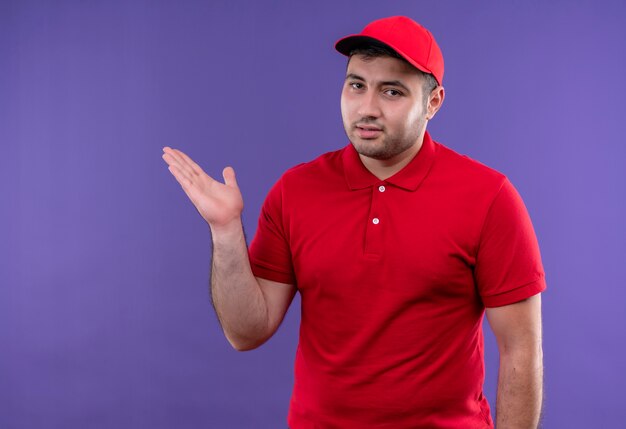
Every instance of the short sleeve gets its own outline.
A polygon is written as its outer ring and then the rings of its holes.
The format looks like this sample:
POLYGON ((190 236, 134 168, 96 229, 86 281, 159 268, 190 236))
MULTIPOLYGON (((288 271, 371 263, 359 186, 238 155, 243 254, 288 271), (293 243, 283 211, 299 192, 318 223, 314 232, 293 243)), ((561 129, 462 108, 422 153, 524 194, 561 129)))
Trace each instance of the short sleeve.
POLYGON ((521 197, 509 180, 505 179, 504 183, 492 202, 485 219, 482 229, 478 248, 474 275, 479 293, 486 307, 496 307, 511 304, 528 298, 546 289, 545 276, 537 240, 529 215, 521 197))
POLYGON ((249 254, 252 271, 255 276, 269 280, 289 284, 295 284, 295 278, 289 244, 284 226, 283 195, 283 183, 281 178, 272 188, 268 194, 261 209, 256 233, 249 247, 249 254))

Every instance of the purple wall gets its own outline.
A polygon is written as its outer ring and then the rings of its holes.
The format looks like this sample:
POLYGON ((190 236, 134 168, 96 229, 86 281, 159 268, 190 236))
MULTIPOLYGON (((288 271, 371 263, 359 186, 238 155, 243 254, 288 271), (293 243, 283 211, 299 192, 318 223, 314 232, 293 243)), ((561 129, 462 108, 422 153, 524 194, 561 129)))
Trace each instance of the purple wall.
MULTIPOLYGON (((286 168, 347 144, 340 121, 339 96, 346 60, 332 49, 333 42, 378 17, 405 13, 428 27, 436 36, 446 59, 446 103, 428 129, 436 140, 507 174, 525 199, 538 234, 550 289, 544 296, 546 392, 545 428, 623 428, 626 375, 626 180, 624 136, 626 132, 626 6, 624 2, 371 1, 333 2, 16 1, 0 1, 0 398, 0 428, 218 428, 285 427, 299 317, 297 299, 277 335, 259 350, 247 353, 234 352, 223 337, 208 300, 210 232, 160 158, 165 144, 184 150, 215 176, 229 163, 236 168, 246 203, 244 219, 249 239, 254 233, 259 206, 270 186, 286 168)), ((489 334, 486 391, 494 399, 498 352, 489 334)))

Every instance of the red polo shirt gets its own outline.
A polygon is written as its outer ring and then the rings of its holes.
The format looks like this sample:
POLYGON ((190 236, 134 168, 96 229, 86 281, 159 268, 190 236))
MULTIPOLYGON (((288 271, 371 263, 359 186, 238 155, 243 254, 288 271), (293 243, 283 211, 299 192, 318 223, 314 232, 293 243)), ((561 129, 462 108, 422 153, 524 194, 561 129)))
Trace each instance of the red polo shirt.
POLYGON ((262 209, 258 229, 249 251, 254 275, 278 282, 296 284, 302 298, 300 337, 295 362, 295 381, 288 420, 291 429, 336 428, 493 428, 488 404, 482 392, 484 372, 482 321, 485 308, 514 303, 545 290, 545 280, 537 241, 526 209, 518 193, 504 175, 431 140, 427 132, 422 148, 407 166, 387 180, 379 180, 364 167, 352 144, 287 171, 270 191, 262 209))

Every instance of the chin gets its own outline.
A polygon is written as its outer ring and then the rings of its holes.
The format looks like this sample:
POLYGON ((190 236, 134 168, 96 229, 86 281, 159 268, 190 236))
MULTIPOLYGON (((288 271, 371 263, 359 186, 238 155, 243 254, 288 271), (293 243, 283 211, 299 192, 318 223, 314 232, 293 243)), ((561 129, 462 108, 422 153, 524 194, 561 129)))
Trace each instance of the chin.
POLYGON ((360 155, 375 159, 381 160, 385 160, 390 158, 389 154, 387 154, 384 148, 368 146, 360 142, 356 143, 352 140, 352 144, 356 150, 360 155))

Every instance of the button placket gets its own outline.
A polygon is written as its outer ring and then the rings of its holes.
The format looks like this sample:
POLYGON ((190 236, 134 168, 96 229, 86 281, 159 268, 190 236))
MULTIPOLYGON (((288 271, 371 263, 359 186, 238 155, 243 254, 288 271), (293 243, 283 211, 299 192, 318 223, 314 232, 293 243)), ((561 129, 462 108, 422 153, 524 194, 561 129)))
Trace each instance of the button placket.
POLYGON ((383 206, 384 202, 383 194, 386 189, 384 185, 380 185, 371 187, 371 205, 366 228, 365 247, 365 254, 369 257, 379 257, 382 253, 383 232, 384 232, 383 206))

